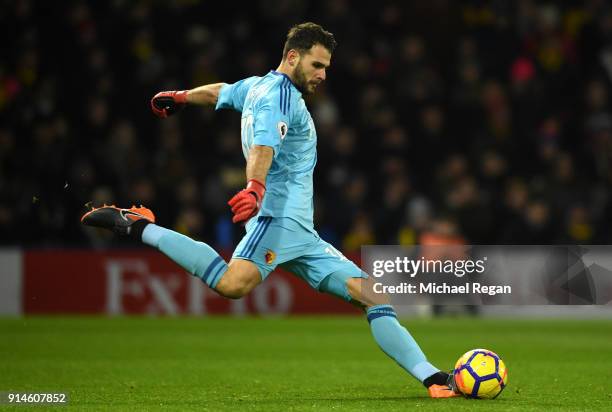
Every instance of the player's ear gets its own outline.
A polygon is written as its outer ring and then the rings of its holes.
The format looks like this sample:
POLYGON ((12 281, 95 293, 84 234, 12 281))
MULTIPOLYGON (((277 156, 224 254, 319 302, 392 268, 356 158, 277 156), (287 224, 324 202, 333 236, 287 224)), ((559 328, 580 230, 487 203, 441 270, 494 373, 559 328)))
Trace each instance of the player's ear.
POLYGON ((300 57, 299 53, 294 49, 292 49, 288 51, 287 56, 287 61, 290 66, 291 67, 295 67, 299 63, 300 57))

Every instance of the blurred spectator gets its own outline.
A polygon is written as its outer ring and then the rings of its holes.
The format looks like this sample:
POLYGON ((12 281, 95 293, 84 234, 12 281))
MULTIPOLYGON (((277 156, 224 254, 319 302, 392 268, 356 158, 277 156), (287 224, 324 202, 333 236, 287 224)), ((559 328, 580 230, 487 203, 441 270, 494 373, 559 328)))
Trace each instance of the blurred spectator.
POLYGON ((563 232, 561 236, 560 243, 569 244, 592 244, 594 239, 595 231, 589 215, 588 209, 583 206, 578 205, 570 208, 569 209, 567 214, 563 232))
POLYGON ((345 253, 354 253, 360 251, 361 246, 366 245, 374 244, 375 240, 373 229, 369 217, 365 214, 360 212, 355 217, 347 233, 344 237, 342 244, 342 248, 345 253))

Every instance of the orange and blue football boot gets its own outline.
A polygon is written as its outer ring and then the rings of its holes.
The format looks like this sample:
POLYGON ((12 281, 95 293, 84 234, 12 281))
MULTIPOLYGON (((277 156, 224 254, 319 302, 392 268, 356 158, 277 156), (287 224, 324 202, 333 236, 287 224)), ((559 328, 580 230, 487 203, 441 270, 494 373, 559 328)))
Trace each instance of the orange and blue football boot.
POLYGON ((445 384, 433 384, 428 387, 428 393, 431 398, 446 398, 457 397, 462 396, 456 388, 454 377, 453 373, 447 374, 443 372, 439 372, 440 376, 443 374, 448 376, 445 384))
POLYGON ((98 208, 93 208, 82 216, 81 221, 84 225, 103 228, 111 230, 116 233, 122 235, 126 235, 130 234, 130 229, 133 223, 143 219, 151 223, 155 223, 155 216, 151 210, 141 205, 140 207, 133 206, 129 209, 119 208, 114 205, 105 205, 98 208))

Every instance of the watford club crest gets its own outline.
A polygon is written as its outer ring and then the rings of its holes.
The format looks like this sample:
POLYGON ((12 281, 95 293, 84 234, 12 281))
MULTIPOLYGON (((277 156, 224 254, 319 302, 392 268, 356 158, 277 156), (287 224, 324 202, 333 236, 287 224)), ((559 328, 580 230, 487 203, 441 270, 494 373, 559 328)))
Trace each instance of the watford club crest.
POLYGON ((276 257, 276 255, 273 251, 269 250, 268 250, 265 255, 265 260, 267 264, 272 264, 276 257))

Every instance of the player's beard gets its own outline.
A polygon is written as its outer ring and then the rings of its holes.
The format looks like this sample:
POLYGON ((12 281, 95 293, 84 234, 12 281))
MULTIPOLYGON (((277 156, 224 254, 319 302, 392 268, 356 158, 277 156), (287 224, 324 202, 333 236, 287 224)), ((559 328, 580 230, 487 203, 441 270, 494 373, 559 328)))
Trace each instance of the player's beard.
POLYGON ((295 86, 304 94, 310 94, 315 91, 309 88, 309 83, 304 72, 301 61, 296 67, 293 78, 294 78, 295 86))

